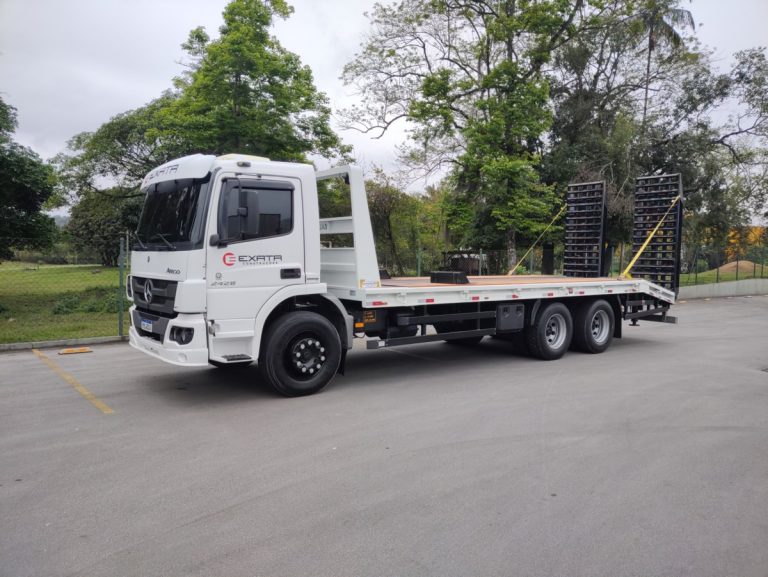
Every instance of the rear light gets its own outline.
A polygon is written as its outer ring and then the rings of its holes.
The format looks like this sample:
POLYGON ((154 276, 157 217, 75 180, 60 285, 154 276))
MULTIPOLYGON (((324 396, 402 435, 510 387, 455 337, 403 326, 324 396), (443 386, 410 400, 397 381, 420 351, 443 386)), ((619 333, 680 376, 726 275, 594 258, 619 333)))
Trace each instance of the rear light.
POLYGON ((194 329, 186 327, 172 327, 170 334, 170 339, 176 342, 181 345, 189 344, 192 340, 194 335, 194 329))

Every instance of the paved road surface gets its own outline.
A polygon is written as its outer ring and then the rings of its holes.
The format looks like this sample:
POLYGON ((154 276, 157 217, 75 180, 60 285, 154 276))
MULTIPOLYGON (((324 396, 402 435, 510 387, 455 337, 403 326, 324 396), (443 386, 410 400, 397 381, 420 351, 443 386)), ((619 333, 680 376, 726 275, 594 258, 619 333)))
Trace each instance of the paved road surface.
POLYGON ((121 344, 96 347, 91 354, 64 356, 45 350, 43 359, 29 351, 0 354, 0 574, 4 576, 265 576, 362 577, 369 576, 766 577, 768 573, 768 371, 768 296, 683 303, 675 308, 679 326, 646 323, 631 329, 603 356, 570 353, 557 363, 536 361, 516 355, 507 344, 487 339, 474 351, 438 343, 378 351, 354 351, 346 372, 319 396, 283 400, 255 381, 253 372, 179 369, 151 360, 121 344), (111 413, 105 413, 75 390, 78 384, 90 391, 111 413))

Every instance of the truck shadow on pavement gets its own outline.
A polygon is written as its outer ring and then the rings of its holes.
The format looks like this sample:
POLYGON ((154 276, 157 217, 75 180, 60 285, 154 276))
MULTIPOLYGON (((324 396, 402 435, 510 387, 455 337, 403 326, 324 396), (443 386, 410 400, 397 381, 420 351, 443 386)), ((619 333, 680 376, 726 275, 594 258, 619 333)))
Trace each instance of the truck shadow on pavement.
MULTIPOLYGON (((404 380, 404 374, 410 382, 441 373, 446 380, 456 378, 467 379, 479 370, 495 366, 509 370, 523 370, 527 372, 548 371, 552 369, 551 363, 532 358, 519 351, 508 341, 486 338, 478 346, 468 347, 443 343, 431 343, 379 350, 355 349, 348 353, 344 375, 338 375, 327 387, 327 391, 351 387, 374 387, 390 385, 404 380)), ((229 404, 265 400, 284 399, 263 381, 256 365, 246 367, 223 369, 218 368, 184 369, 169 368, 161 374, 139 379, 139 384, 170 403, 186 406, 210 406, 218 403, 229 404)), ((631 347, 633 356, 650 348, 657 349, 666 346, 657 340, 632 336, 615 342, 606 354, 616 354, 631 347)), ((569 358, 580 357, 585 354, 570 350, 563 358, 554 363, 569 363, 569 358)))

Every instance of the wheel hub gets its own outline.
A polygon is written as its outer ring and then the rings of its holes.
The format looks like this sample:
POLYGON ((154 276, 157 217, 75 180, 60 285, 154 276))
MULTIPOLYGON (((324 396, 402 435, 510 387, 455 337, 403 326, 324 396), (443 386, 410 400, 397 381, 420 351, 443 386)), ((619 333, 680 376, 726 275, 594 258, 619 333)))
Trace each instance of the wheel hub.
POLYGON ((325 348, 322 342, 317 338, 313 336, 304 336, 295 340, 289 348, 288 355, 288 364, 296 375, 303 377, 309 377, 315 374, 321 369, 326 359, 325 354, 325 348))
POLYGON ((594 315, 590 324, 591 333, 594 341, 601 344, 608 338, 608 335, 610 324, 607 313, 603 310, 599 310, 594 315))
POLYGON ((545 329, 545 337, 548 345, 554 349, 559 348, 564 342, 566 330, 565 327, 565 319, 559 314, 555 314, 548 320, 545 329))

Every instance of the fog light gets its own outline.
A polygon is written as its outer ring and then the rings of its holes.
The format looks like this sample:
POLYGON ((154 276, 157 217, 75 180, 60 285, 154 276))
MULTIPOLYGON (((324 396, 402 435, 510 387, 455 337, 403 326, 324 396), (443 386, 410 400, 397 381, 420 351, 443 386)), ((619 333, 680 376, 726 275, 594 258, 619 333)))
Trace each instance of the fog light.
POLYGON ((170 339, 176 342, 181 345, 189 344, 192 340, 194 335, 194 329, 186 327, 172 327, 170 335, 170 339))

